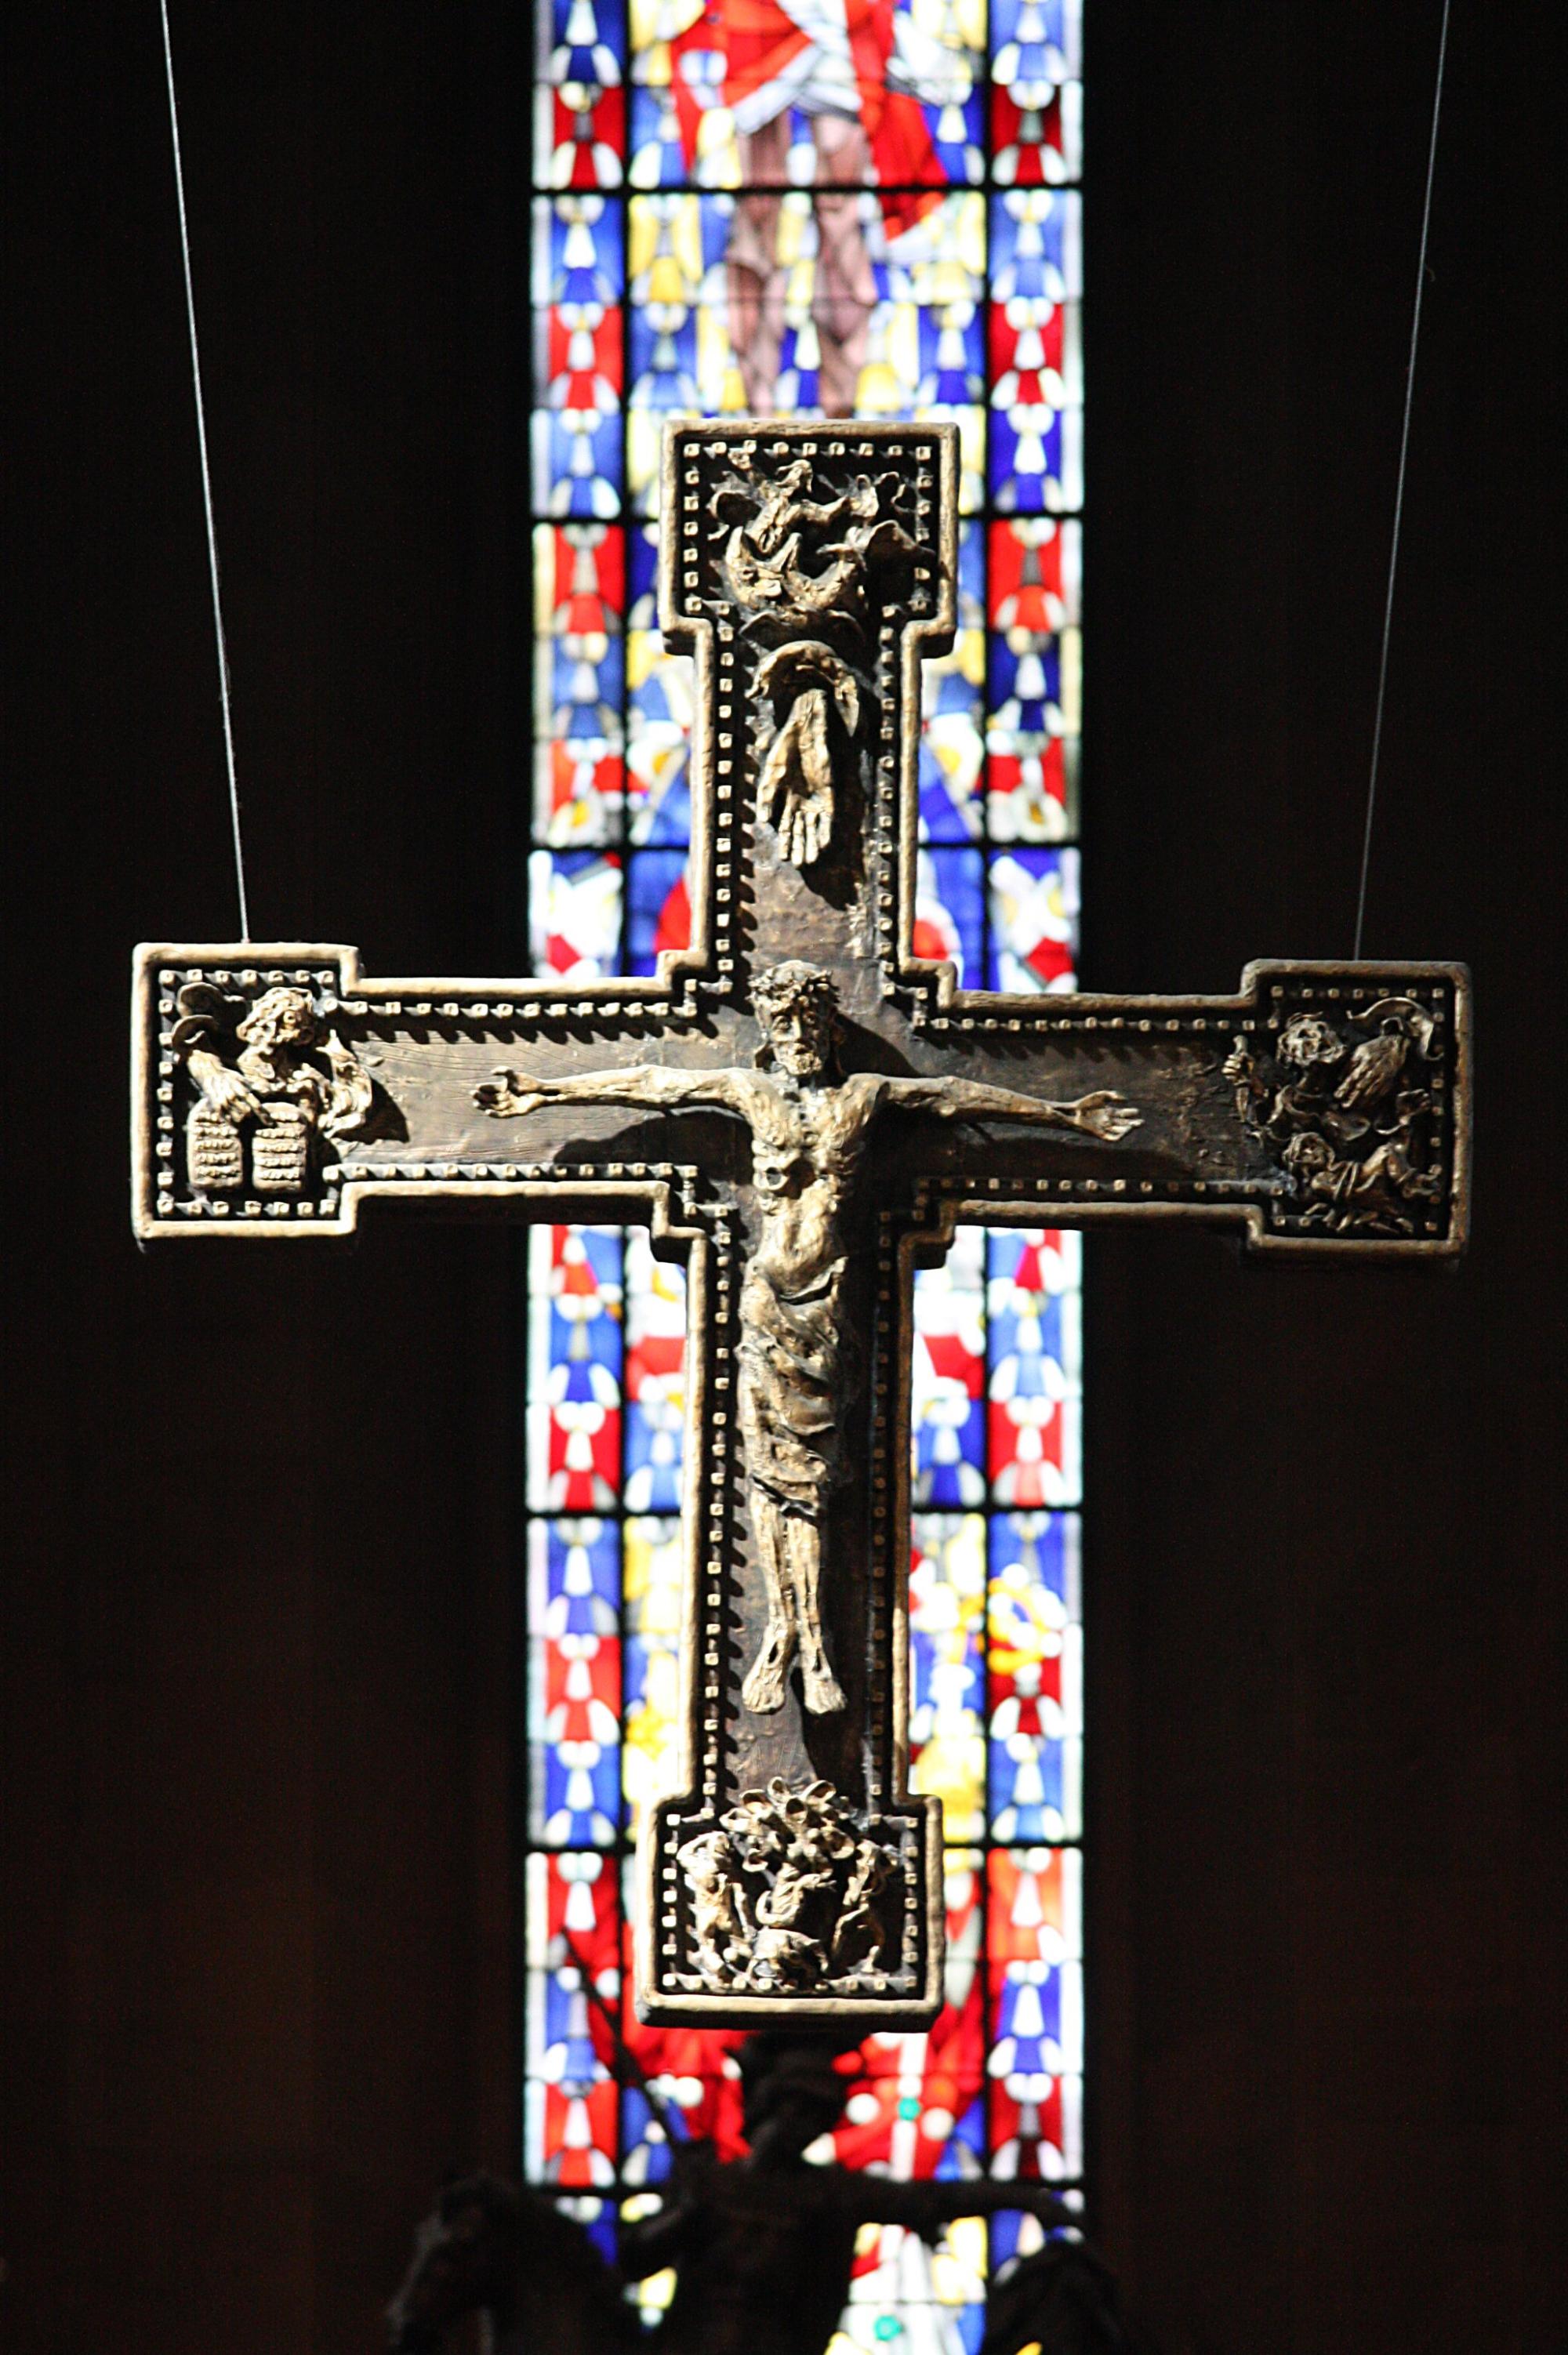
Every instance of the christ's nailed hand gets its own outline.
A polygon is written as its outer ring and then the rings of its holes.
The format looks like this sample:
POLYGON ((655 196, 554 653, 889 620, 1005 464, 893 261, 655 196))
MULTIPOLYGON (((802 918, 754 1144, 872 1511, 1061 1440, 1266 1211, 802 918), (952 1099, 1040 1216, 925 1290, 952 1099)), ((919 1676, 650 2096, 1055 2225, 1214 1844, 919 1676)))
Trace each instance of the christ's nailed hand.
POLYGON ((491 1081, 483 1083, 473 1091, 473 1101, 492 1117, 499 1118, 526 1116, 549 1099, 550 1092, 549 1083, 505 1068, 498 1070, 491 1081))
POLYGON ((1087 1132, 1106 1142, 1115 1143, 1141 1124, 1141 1114, 1115 1092, 1103 1091, 1088 1094, 1078 1100, 1073 1109, 1080 1125, 1087 1132))

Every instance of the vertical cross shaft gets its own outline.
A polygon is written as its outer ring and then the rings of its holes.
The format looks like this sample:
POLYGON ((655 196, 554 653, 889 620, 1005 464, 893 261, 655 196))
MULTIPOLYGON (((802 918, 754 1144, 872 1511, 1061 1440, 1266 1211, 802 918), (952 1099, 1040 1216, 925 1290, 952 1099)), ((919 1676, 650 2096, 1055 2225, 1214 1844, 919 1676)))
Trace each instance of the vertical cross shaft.
POLYGON ((831 2017, 869 2028, 929 2020, 942 1998, 940 1806, 906 1791, 909 1383, 913 1267, 941 1252, 957 1218, 1055 1224, 1197 1218, 1231 1226, 1269 1255, 1445 1259, 1463 1245, 1468 1168, 1468 978, 1454 965, 1254 965, 1230 999, 1004 996, 958 989, 953 969, 912 955, 920 660, 944 647, 954 621, 955 438, 952 428, 672 426, 663 464, 662 618, 668 644, 695 655, 693 943, 652 979, 573 990, 513 981, 367 982, 350 949, 156 946, 137 953, 135 1218, 141 1235, 344 1236, 367 1201, 549 1218, 642 1218, 689 1269, 682 1787, 655 1807, 643 1854, 638 2000, 646 2017, 703 2020, 831 2017))

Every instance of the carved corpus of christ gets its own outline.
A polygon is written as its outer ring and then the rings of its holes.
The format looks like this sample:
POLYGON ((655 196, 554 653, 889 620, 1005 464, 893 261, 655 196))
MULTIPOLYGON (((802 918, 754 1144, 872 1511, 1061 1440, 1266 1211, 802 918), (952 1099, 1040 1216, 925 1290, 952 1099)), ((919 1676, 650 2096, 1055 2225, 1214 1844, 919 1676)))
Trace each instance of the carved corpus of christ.
POLYGON ((757 1212, 740 1297, 738 1402, 751 1510, 767 1591, 766 1630, 742 1686, 743 1704, 756 1714, 778 1710, 798 1656, 805 1710, 820 1716, 842 1710, 846 1698, 828 1659, 820 1609, 827 1505, 850 1474, 848 1412, 862 1369, 846 1288, 850 1262, 869 1241, 857 1190, 873 1123, 886 1111, 921 1112, 949 1122, 1007 1122, 1064 1129, 1114 1145, 1137 1126, 1140 1115, 1114 1091, 1098 1090, 1062 1103, 976 1081, 837 1071, 837 997, 828 974, 794 959, 758 975, 752 992, 763 1042, 754 1068, 693 1072, 645 1064, 552 1081, 506 1071, 475 1091, 475 1102, 494 1118, 524 1117, 547 1103, 621 1104, 641 1111, 715 1108, 748 1124, 757 1212))
POLYGON ((909 1786, 910 1391, 914 1270, 940 1261, 959 1220, 1044 1228, 1195 1220, 1227 1227, 1265 1259, 1423 1265, 1462 1249, 1468 1205, 1469 991, 1464 968, 1448 964, 1257 963, 1229 996, 1002 995, 963 986, 955 967, 915 954, 921 662, 948 648, 956 621, 957 433, 950 427, 722 421, 667 428, 660 487, 660 621, 667 650, 693 657, 691 943, 644 977, 371 979, 342 944, 151 943, 136 954, 133 1140, 134 1228, 142 1240, 325 1248, 353 1235, 365 1212, 643 1223, 687 1274, 680 1754, 640 1834, 636 2002, 645 2019, 701 2025, 827 2020, 859 2031, 929 2025, 944 1998, 941 1802, 909 1786))

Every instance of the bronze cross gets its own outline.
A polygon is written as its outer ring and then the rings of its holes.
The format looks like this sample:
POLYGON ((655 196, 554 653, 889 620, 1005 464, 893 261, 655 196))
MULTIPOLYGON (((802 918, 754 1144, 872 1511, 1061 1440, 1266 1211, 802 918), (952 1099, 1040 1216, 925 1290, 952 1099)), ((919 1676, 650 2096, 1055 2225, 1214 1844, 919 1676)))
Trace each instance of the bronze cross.
POLYGON ((527 1219, 643 1221, 688 1272, 683 1788, 654 1810, 642 1858, 637 1999, 645 2019, 707 2023, 828 2017, 872 2029, 928 2023, 942 2000, 941 1804, 908 1793, 906 1630, 912 1271, 941 1257, 958 1220, 1066 1224, 1189 1220, 1233 1227, 1249 1251, 1303 1260, 1448 1260, 1463 1248, 1467 1210, 1469 990, 1464 968, 1443 964, 1253 963, 1234 997, 1004 996, 958 988, 953 968, 912 954, 921 660, 949 645, 955 621, 956 435, 952 427, 671 424, 662 468, 661 618, 668 645, 696 656, 691 943, 646 981, 367 980, 353 949, 330 944, 144 945, 135 956, 134 1224, 140 1238, 342 1239, 368 1204, 498 1210, 527 1219))

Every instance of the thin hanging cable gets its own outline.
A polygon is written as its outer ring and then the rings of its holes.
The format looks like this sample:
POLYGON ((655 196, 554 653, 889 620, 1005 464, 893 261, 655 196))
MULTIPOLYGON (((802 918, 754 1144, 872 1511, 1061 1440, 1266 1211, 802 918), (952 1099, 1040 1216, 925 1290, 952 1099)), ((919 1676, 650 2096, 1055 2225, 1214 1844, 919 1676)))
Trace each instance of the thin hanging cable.
POLYGON ((242 943, 250 940, 245 870, 232 730, 229 673, 220 594, 219 572, 207 437, 167 0, 160 0, 176 185, 179 223, 219 682, 223 733, 242 943))
POLYGON ((1424 194, 1390 556, 1355 929, 1354 956, 1359 959, 1361 952, 1383 719, 1416 362, 1423 305, 1435 173, 1449 25, 1450 0, 1444 0, 1424 194))

